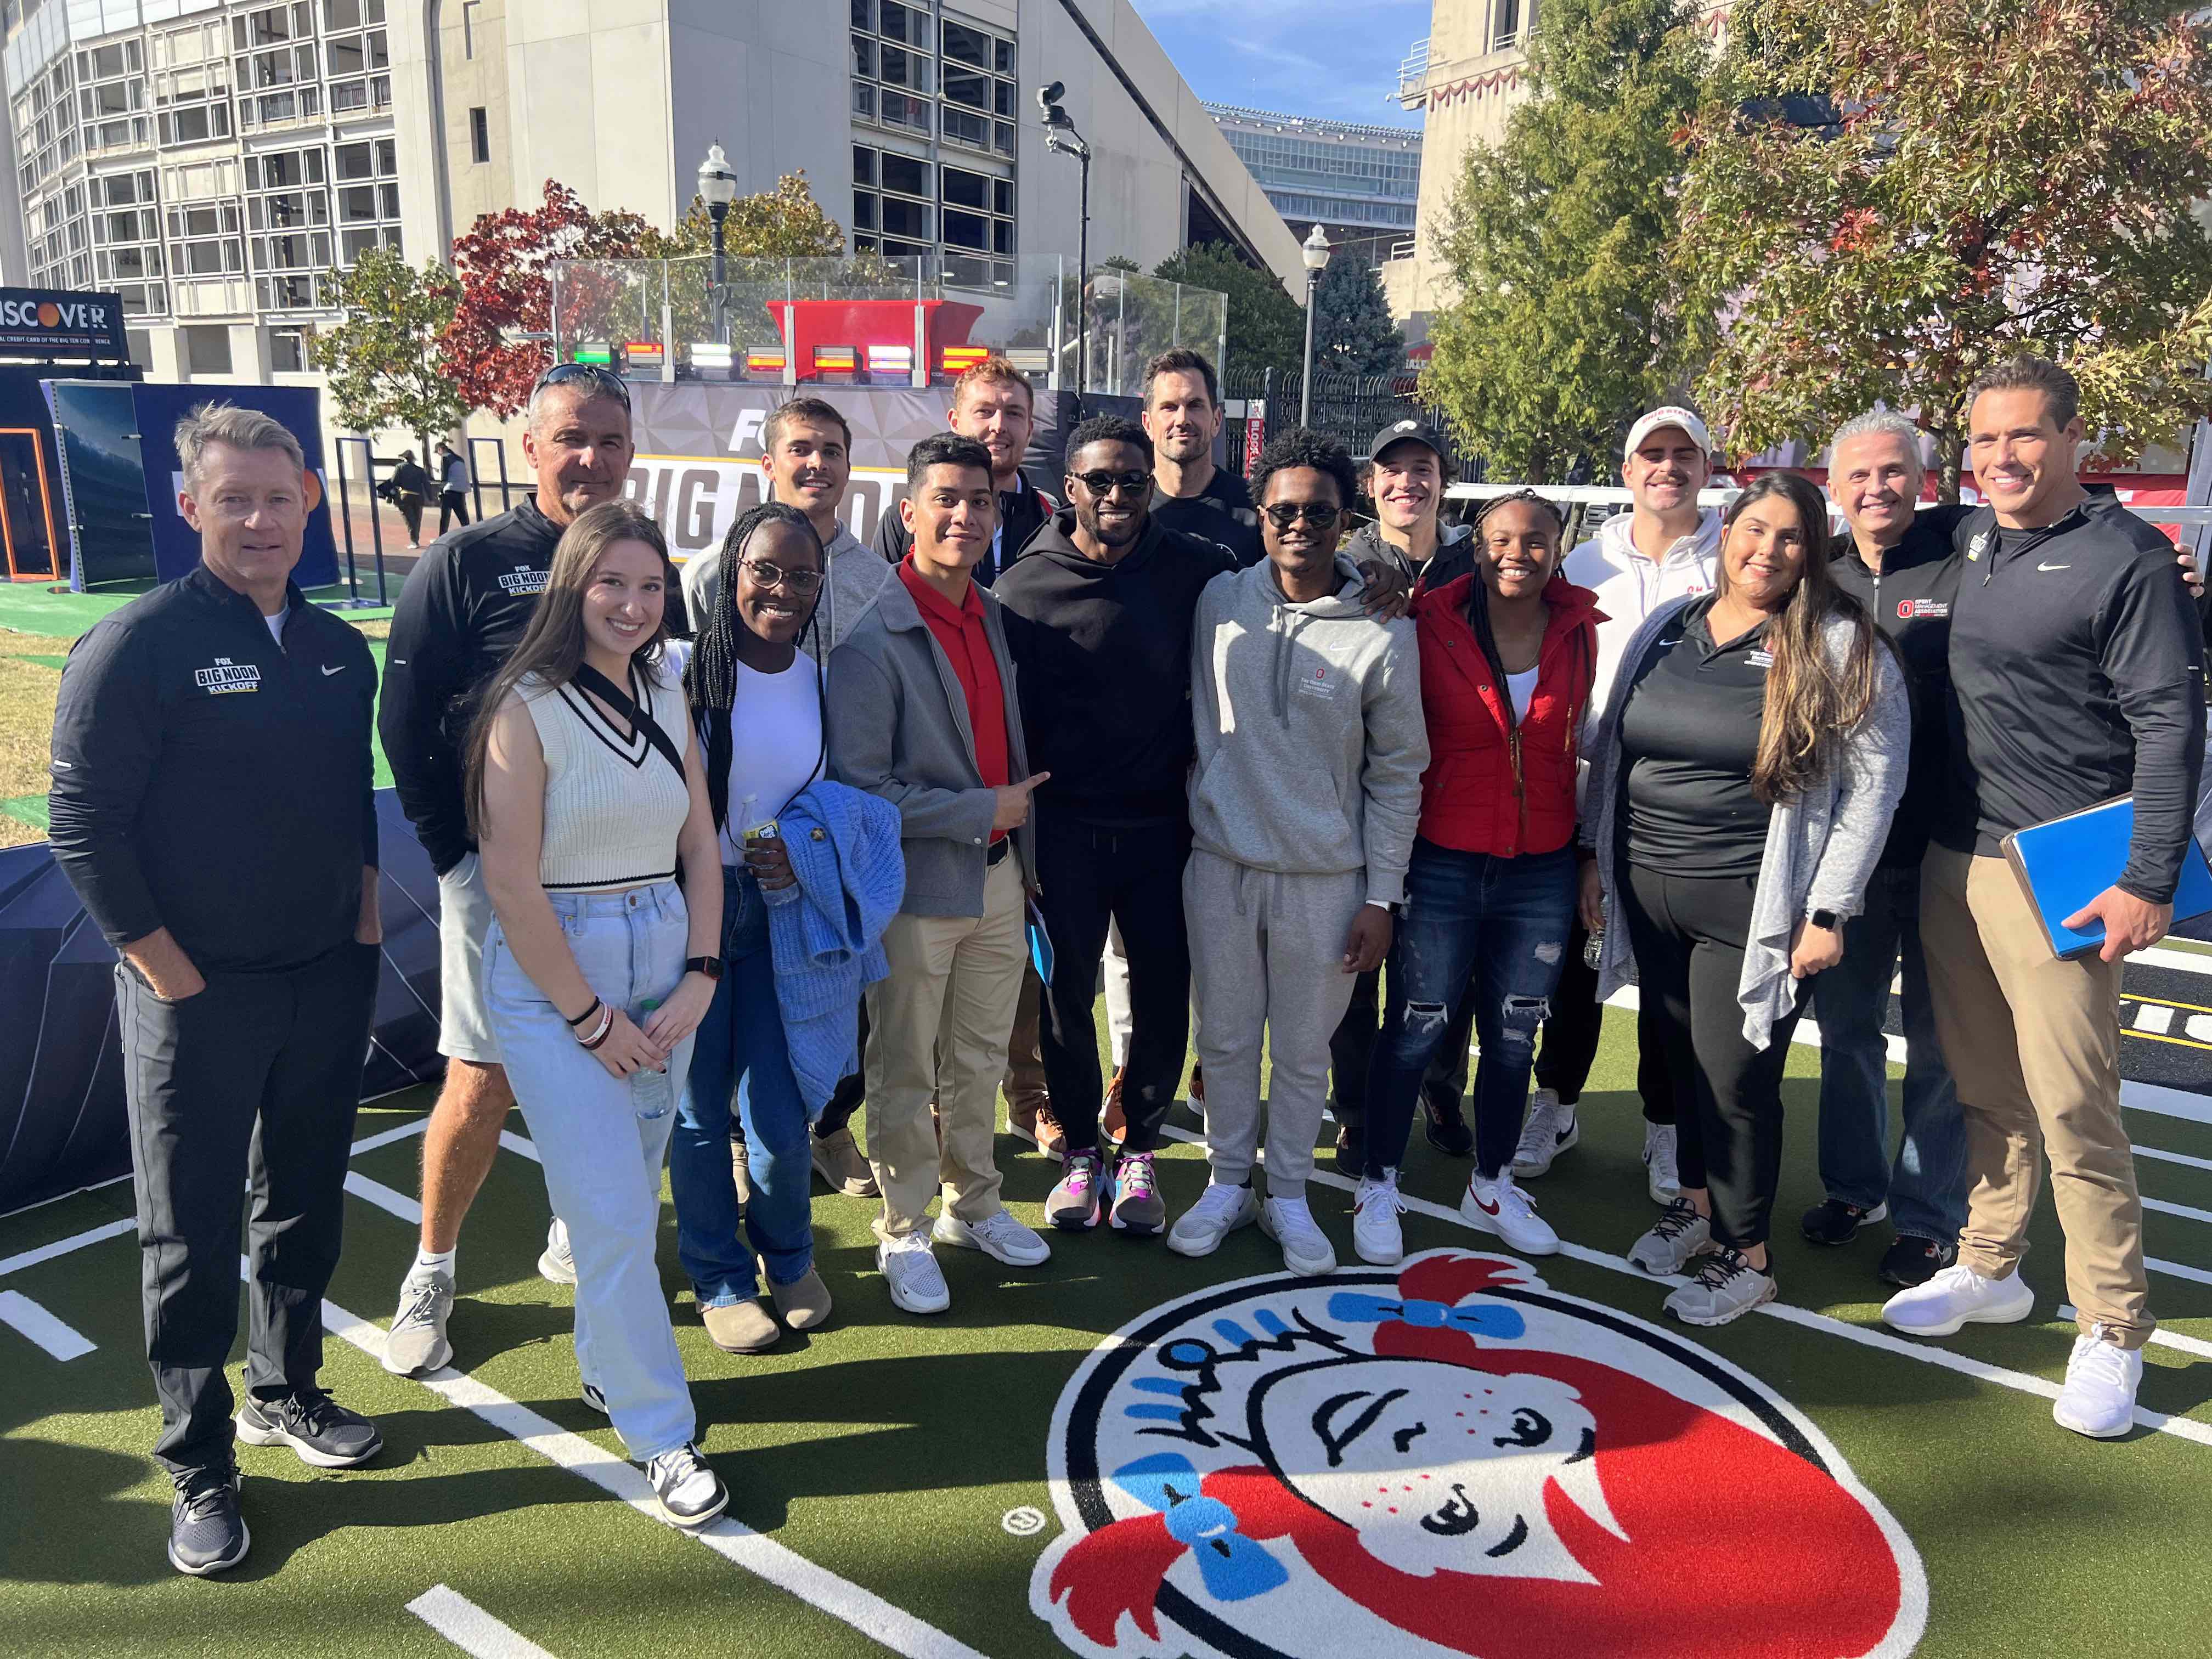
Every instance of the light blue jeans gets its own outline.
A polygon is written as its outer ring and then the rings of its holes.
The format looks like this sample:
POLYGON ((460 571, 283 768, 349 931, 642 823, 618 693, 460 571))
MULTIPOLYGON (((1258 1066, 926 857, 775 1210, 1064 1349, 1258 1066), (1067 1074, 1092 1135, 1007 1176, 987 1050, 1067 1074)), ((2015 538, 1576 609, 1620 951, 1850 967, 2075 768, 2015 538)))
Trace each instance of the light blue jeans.
MULTIPOLYGON (((696 1418, 656 1262, 662 1164, 676 1116, 640 1119, 629 1080, 617 1079, 579 1044, 564 1018, 517 964, 495 919, 484 945, 489 1014, 512 1087, 536 1145, 553 1212, 566 1222, 576 1265, 575 1348, 580 1375, 599 1389, 629 1455, 642 1462, 695 1439, 696 1418)), ((689 931, 685 902, 673 881, 613 893, 547 895, 576 963, 595 994, 637 1019, 644 999, 666 1000, 682 978, 689 931)), ((671 1056, 669 1073, 678 1079, 688 1071, 693 1043, 687 1036, 671 1056)))

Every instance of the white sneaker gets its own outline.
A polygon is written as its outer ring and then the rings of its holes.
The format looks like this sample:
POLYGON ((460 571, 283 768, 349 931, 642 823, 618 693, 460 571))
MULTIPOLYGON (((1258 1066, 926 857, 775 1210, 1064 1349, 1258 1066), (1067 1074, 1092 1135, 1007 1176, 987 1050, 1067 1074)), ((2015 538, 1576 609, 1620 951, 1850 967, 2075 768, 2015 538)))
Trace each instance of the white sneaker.
POLYGON ((549 1226, 546 1247, 538 1260, 538 1267, 542 1277, 552 1283, 572 1285, 577 1282, 575 1265, 566 1224, 556 1215, 549 1226))
POLYGON ((1561 1102, 1555 1090, 1539 1088, 1533 1094, 1521 1139, 1511 1162, 1511 1173, 1517 1178, 1534 1178, 1547 1172, 1556 1157, 1578 1144, 1579 1130, 1576 1105, 1561 1102))
POLYGON ((726 1509, 730 1498, 726 1488, 694 1444, 685 1444, 654 1457, 645 1467, 662 1513, 673 1525, 694 1530, 712 1522, 726 1509))
POLYGON ((1166 1242, 1170 1249, 1192 1258, 1212 1255, 1231 1232, 1257 1219, 1261 1203, 1251 1186, 1209 1182, 1198 1200, 1179 1218, 1169 1232, 1166 1242))
POLYGON ((1670 1205, 1681 1193, 1677 1158, 1677 1131, 1675 1126, 1647 1123, 1642 1158, 1647 1168, 1647 1188, 1652 1200, 1662 1207, 1670 1205))
POLYGON ((1887 1324, 1905 1334, 1926 1337, 1948 1336, 1956 1332, 1966 1323, 2013 1323, 2027 1319, 2033 1310, 2033 1293, 2014 1269, 2002 1279, 1990 1279, 1963 1265, 1954 1265, 1936 1273, 1923 1284, 1896 1293, 1883 1306, 1881 1316, 1887 1324))
POLYGON ((2090 1334, 2075 1338, 2063 1391, 2053 1406, 2053 1419, 2061 1426, 2088 1437, 2110 1438, 2125 1434, 2133 1425, 2135 1405, 2143 1365, 2141 1351, 2123 1349, 2109 1339, 2108 1328, 2098 1323, 2090 1334))
POLYGON ((1333 1245, 1313 1217, 1305 1198, 1269 1198, 1261 1204, 1258 1218, 1261 1230, 1280 1244, 1286 1268, 1297 1274, 1310 1277, 1331 1273, 1338 1265, 1333 1245))
POLYGON ((1397 1173, 1394 1169, 1379 1180, 1362 1177, 1355 1195, 1353 1222, 1354 1250, 1361 1260, 1374 1265, 1394 1266, 1401 1262, 1403 1254, 1402 1230, 1400 1218, 1406 1208, 1397 1185, 1397 1173))
POLYGON ((916 1232, 879 1243, 876 1253, 877 1267, 884 1275, 894 1305, 910 1314, 924 1315, 942 1312, 950 1307, 950 1291, 934 1258, 928 1236, 916 1232))
POLYGON ((1009 1266, 1032 1267, 1048 1261, 1051 1252, 1044 1239, 1002 1207, 980 1223, 968 1224, 947 1211, 941 1212, 931 1232, 935 1242, 979 1250, 1009 1266))
POLYGON ((1509 1169, 1490 1181, 1477 1175, 1471 1177, 1460 1205, 1461 1215, 1477 1229, 1500 1237, 1509 1246, 1524 1255, 1543 1255, 1556 1253, 1561 1243, 1555 1231, 1538 1215, 1533 1200, 1517 1187, 1509 1169))
POLYGON ((1708 1218, 1699 1215, 1687 1200, 1677 1198, 1653 1226, 1637 1240, 1626 1255, 1628 1261, 1644 1271, 1661 1278, 1681 1273, 1694 1257, 1714 1249, 1708 1218))

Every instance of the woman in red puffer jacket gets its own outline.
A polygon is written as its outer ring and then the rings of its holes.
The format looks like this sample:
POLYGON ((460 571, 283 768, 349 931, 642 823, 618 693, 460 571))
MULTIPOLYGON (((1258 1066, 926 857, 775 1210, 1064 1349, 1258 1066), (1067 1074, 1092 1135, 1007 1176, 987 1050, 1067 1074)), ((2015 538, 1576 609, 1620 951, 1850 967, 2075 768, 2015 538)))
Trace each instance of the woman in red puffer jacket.
POLYGON ((1401 1249, 1396 1181, 1421 1080, 1463 993, 1472 997, 1481 1056, 1472 1089, 1475 1166, 1461 1212, 1474 1224, 1525 1254, 1550 1254, 1559 1240, 1512 1181, 1510 1166, 1520 1135, 1537 1036, 1559 975, 1575 906, 1577 738, 1587 714, 1597 655, 1595 597, 1558 576, 1565 526, 1557 507, 1526 490, 1492 502, 1476 526, 1476 572, 1414 599, 1423 697, 1431 755, 1407 884, 1407 903, 1389 956, 1384 1023, 1369 1077, 1366 1165, 1355 1208, 1355 1243, 1364 1261, 1394 1263, 1401 1249))

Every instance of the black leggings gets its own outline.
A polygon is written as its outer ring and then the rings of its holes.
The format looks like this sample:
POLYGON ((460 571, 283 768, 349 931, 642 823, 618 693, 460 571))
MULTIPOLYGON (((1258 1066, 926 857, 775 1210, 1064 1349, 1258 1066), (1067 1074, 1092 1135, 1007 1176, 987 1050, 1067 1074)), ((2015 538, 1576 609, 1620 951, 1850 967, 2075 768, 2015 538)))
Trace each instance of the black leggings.
POLYGON ((1740 1249, 1767 1242, 1778 1178, 1782 1141, 1781 1079, 1808 981, 1800 987, 1797 1006, 1774 1025, 1766 1048, 1754 1050, 1744 1037, 1738 993, 1755 885, 1753 878, 1684 878, 1626 865, 1622 896, 1640 984, 1645 1060, 1656 1050, 1675 1106, 1680 1185, 1709 1189, 1714 1240, 1740 1249))
MULTIPOLYGON (((1578 1103, 1600 1044, 1605 1011, 1597 998, 1597 975, 1583 960, 1589 935, 1577 919, 1571 933, 1559 984, 1552 998, 1552 1012, 1542 1030, 1541 1047, 1534 1073, 1536 1086, 1553 1090, 1564 1104, 1578 1103)), ((1645 1121, 1662 1127, 1676 1122, 1674 1098, 1649 1011, 1639 1012, 1638 1025, 1639 1050, 1637 1083, 1645 1121)))

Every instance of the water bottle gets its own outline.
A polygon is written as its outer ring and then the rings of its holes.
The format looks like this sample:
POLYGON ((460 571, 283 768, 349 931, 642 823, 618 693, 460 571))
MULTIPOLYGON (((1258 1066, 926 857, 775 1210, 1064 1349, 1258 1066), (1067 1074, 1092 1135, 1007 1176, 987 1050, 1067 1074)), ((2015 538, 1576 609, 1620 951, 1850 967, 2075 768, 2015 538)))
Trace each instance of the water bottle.
POLYGON ((1583 953, 1583 959, 1586 968, 1592 972, 1596 972, 1600 967, 1606 931, 1601 927, 1589 933, 1583 953))
MULTIPOLYGON (((643 1066, 632 1073, 628 1080, 636 1115, 641 1121, 650 1121, 664 1117, 672 1108, 674 1102, 673 1079, 668 1071, 643 1066)), ((640 1003, 635 1022, 641 1029, 660 1000, 656 998, 647 998, 640 1003)))

